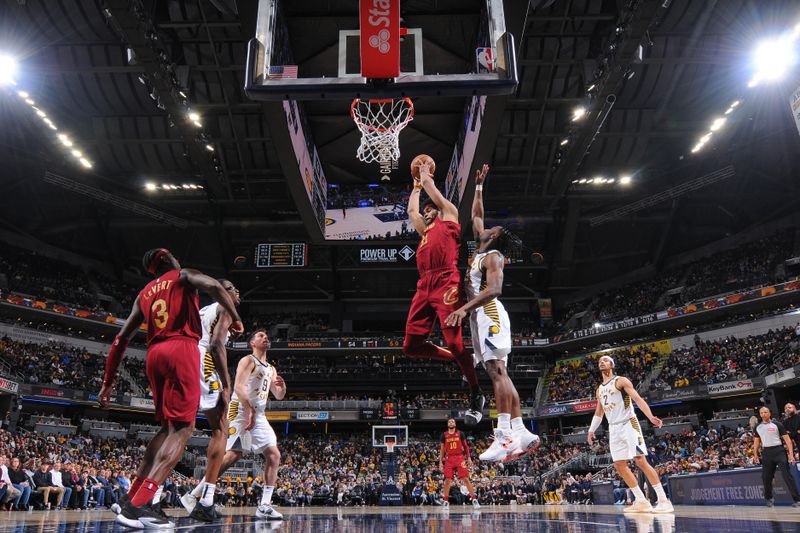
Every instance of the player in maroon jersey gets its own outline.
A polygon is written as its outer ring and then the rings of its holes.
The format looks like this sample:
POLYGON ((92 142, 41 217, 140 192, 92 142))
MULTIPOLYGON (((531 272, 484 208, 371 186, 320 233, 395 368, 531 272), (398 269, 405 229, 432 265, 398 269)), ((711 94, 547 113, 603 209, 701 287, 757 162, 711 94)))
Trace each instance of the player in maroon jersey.
POLYGON ((460 274, 457 268, 461 230, 456 206, 443 197, 432 179, 430 163, 423 163, 419 169, 419 180, 415 179, 414 186, 409 198, 408 213, 415 229, 422 237, 416 253, 416 259, 420 277, 407 319, 403 351, 407 356, 433 359, 457 363, 470 387, 470 404, 465 416, 465 424, 476 425, 481 419, 485 399, 478 384, 472 354, 464 349, 461 325, 448 326, 445 321, 450 314, 460 308, 463 303, 460 274), (439 347, 428 340, 437 316, 448 349, 439 347), (423 188, 430 199, 419 213, 420 193, 423 188))
POLYGON ((238 334, 244 330, 232 298, 219 282, 193 269, 183 269, 169 250, 162 248, 148 251, 143 258, 143 267, 156 278, 145 286, 136 298, 129 316, 113 343, 108 355, 102 389, 99 394, 100 405, 106 409, 109 405, 114 379, 128 343, 143 322, 147 327, 147 344, 146 371, 152 391, 156 420, 163 425, 148 446, 124 505, 117 517, 117 522, 130 528, 165 529, 171 528, 175 525, 149 506, 159 488, 180 458, 193 431, 200 398, 198 343, 202 332, 200 319, 198 290, 207 293, 227 311, 233 319, 230 331, 238 334))
POLYGON ((468 488, 473 507, 479 508, 480 504, 475 496, 474 488, 470 480, 468 467, 472 466, 469 447, 464 433, 456 429, 456 421, 452 418, 447 421, 448 430, 443 433, 441 440, 439 460, 439 469, 444 472, 445 480, 443 496, 443 506, 449 509, 449 500, 450 490, 454 474, 457 474, 459 478, 468 488))

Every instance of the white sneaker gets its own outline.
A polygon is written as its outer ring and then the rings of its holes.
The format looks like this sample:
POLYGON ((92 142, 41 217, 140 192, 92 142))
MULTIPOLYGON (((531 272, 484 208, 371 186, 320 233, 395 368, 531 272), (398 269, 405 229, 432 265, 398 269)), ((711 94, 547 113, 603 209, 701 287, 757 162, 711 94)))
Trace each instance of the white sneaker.
POLYGON ((655 514, 661 514, 674 513, 674 507, 668 499, 663 501, 658 501, 656 506, 650 511, 655 514))
POLYGON ((198 499, 190 492, 188 492, 180 498, 180 502, 187 512, 187 513, 191 514, 198 502, 198 499))
POLYGON ((441 505, 443 510, 449 510, 449 501, 443 501, 441 505))
POLYGON ((472 500, 472 506, 477 509, 481 507, 480 503, 479 502, 477 499, 477 498, 472 500))
POLYGON ((512 450, 502 461, 504 464, 517 459, 534 451, 541 445, 541 439, 536 435, 523 428, 516 431, 512 432, 512 438, 515 444, 512 450))
POLYGON ((633 504, 625 508, 623 512, 626 513, 648 513, 652 512, 653 508, 651 504, 648 500, 644 499, 636 499, 633 504))
POLYGON ((119 515, 121 512, 121 508, 119 504, 118 503, 114 503, 110 508, 110 509, 114 514, 119 515))
POLYGON ((502 430, 496 429, 494 435, 494 441, 488 449, 478 456, 481 461, 499 462, 503 461, 506 456, 512 451, 517 448, 517 444, 511 436, 502 430))
POLYGON ((268 520, 283 520, 283 515, 277 511, 271 506, 265 505, 260 505, 257 510, 255 517, 268 520))

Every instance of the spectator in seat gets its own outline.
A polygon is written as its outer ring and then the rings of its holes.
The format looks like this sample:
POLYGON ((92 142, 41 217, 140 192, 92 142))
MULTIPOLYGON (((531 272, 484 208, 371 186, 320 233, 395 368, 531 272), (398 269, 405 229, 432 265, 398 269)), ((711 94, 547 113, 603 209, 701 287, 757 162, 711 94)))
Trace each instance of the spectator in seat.
POLYGON ((62 462, 56 461, 53 466, 50 472, 51 481, 55 487, 61 488, 62 492, 61 503, 57 503, 57 508, 61 508, 63 503, 64 508, 69 507, 71 497, 73 490, 71 484, 71 477, 68 473, 64 475, 61 470, 62 466, 62 462))
POLYGON ((56 497, 56 507, 60 507, 62 503, 64 492, 63 487, 58 487, 54 485, 49 470, 50 464, 44 461, 40 466, 38 471, 33 475, 33 482, 35 483, 37 492, 42 494, 44 507, 49 510, 51 508, 50 495, 55 493, 56 497))
POLYGON ((96 469, 92 468, 89 471, 85 479, 85 486, 95 501, 95 507, 99 508, 105 505, 105 488, 103 484, 97 476, 96 469))
POLYGON ((18 457, 14 457, 8 470, 8 473, 12 486, 20 492, 20 494, 13 503, 14 507, 18 509, 27 510, 31 492, 31 487, 26 475, 22 468, 20 460, 18 457))

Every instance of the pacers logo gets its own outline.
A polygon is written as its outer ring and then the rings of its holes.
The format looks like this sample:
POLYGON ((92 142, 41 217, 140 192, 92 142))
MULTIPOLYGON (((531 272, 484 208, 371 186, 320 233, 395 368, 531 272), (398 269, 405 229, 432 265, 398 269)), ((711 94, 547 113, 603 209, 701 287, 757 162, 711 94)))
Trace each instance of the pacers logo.
POLYGON ((236 428, 232 427, 230 427, 229 430, 229 435, 234 435, 236 432, 236 428))
POLYGON ((491 325, 489 329, 490 336, 492 335, 499 334, 500 330, 500 328, 496 325, 491 325))
POLYGON ((446 290, 443 296, 443 302, 447 305, 455 305, 458 301, 458 287, 451 287, 446 290))

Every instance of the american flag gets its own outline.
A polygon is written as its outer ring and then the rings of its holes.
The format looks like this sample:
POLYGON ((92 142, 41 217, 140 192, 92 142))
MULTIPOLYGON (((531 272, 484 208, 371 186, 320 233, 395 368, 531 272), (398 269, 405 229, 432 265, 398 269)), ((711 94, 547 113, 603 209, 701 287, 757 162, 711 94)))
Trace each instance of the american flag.
POLYGON ((270 79, 278 79, 289 78, 296 79, 298 74, 298 69, 297 65, 287 65, 283 66, 269 66, 268 77, 270 79))

